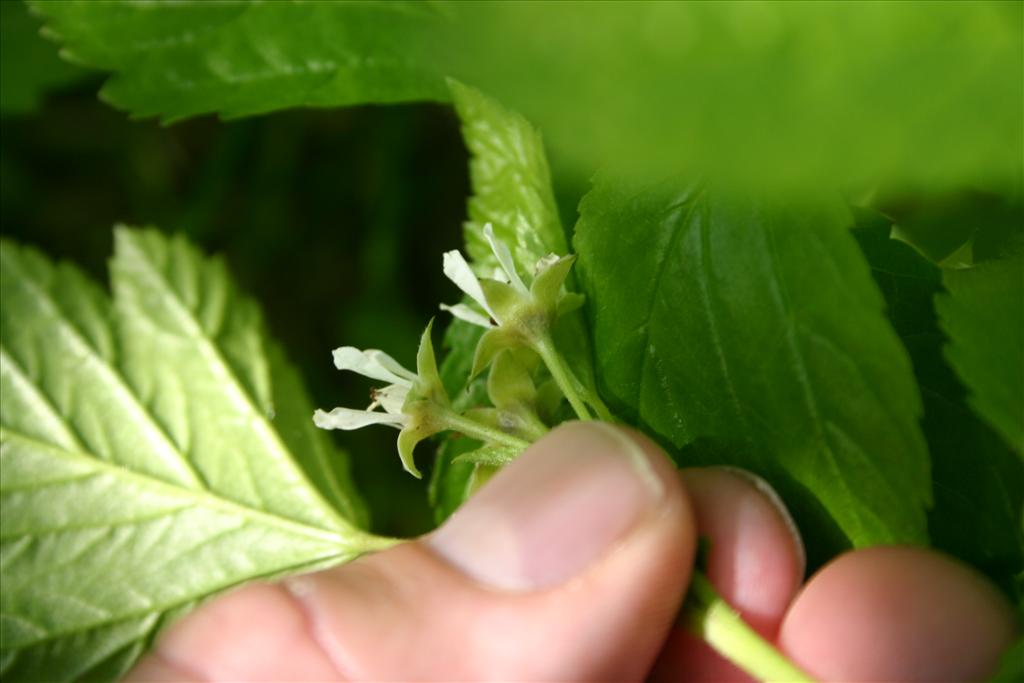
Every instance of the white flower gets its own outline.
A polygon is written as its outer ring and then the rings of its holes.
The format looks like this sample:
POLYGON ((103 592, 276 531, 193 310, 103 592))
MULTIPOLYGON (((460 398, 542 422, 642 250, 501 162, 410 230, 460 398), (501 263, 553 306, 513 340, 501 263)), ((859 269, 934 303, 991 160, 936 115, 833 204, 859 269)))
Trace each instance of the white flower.
POLYGON ((490 364, 498 352, 508 348, 529 347, 540 353, 550 345, 551 328, 556 318, 581 305, 583 296, 564 291, 564 283, 575 257, 550 254, 537 261, 530 286, 526 285, 517 271, 508 246, 495 237, 492 224, 484 225, 483 233, 500 267, 494 278, 478 278, 459 251, 451 251, 444 254, 444 272, 483 312, 467 304, 441 305, 442 309, 450 312, 456 317, 486 329, 476 348, 471 374, 475 376, 490 364))
POLYGON ((355 372, 366 377, 388 383, 383 387, 372 390, 372 403, 364 410, 339 407, 328 412, 316 409, 313 419, 316 426, 326 429, 352 430, 375 424, 389 425, 400 430, 397 444, 400 457, 406 470, 417 477, 421 476, 414 463, 413 450, 418 442, 447 428, 445 418, 450 405, 438 372, 431 338, 432 320, 422 334, 417 355, 417 373, 405 368, 386 353, 376 349, 362 350, 352 347, 341 347, 333 351, 334 363, 339 370, 355 372))
POLYGON ((339 407, 327 412, 317 409, 314 414, 314 422, 319 428, 351 430, 374 424, 385 424, 401 429, 408 423, 408 417, 401 411, 417 375, 403 367, 389 355, 373 348, 363 351, 346 345, 333 351, 334 364, 339 370, 355 372, 363 376, 390 383, 382 388, 372 390, 373 401, 367 409, 361 410, 339 407), (379 406, 384 412, 375 411, 379 406))
MULTIPOLYGON (((441 309, 449 312, 456 317, 476 325, 486 328, 496 327, 497 316, 488 303, 478 278, 459 251, 453 250, 443 254, 443 273, 488 314, 486 315, 463 303, 453 305, 441 304, 441 309)), ((492 224, 488 222, 483 228, 484 235, 500 266, 496 271, 492 279, 510 285, 521 294, 528 295, 530 292, 516 270, 509 248, 505 243, 495 237, 492 224)))

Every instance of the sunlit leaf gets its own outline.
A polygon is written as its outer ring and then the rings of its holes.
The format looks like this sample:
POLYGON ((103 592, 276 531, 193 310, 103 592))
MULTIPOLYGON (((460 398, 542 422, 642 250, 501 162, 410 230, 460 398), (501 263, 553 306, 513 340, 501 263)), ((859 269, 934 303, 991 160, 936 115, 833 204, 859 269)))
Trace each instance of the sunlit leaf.
POLYGON ((279 351, 268 344, 257 308, 235 290, 220 261, 204 259, 181 239, 167 239, 156 232, 121 229, 112 266, 114 302, 71 265, 54 265, 31 249, 4 242, 0 254, 3 301, 0 346, 0 438, 2 517, 2 672, 12 680, 113 679, 122 673, 169 620, 209 595, 247 580, 345 561, 374 546, 374 539, 354 524, 363 514, 349 482, 337 477, 328 460, 343 458, 311 427, 308 401, 279 351))

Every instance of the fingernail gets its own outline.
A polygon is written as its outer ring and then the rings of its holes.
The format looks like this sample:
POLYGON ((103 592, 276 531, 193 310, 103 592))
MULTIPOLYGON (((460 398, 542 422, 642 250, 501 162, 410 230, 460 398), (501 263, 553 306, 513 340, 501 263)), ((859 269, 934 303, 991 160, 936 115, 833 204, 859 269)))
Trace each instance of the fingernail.
POLYGON ((590 422, 565 424, 534 445, 487 484, 426 541, 443 557, 472 578, 496 588, 515 590, 535 590, 556 585, 578 575, 618 543, 664 495, 664 485, 641 446, 622 430, 605 424, 590 422))
POLYGON ((806 565, 806 552, 799 529, 793 518, 781 497, 768 481, 748 470, 731 466, 718 466, 717 469, 729 472, 749 482, 773 505, 793 538, 799 561, 801 575, 806 565))

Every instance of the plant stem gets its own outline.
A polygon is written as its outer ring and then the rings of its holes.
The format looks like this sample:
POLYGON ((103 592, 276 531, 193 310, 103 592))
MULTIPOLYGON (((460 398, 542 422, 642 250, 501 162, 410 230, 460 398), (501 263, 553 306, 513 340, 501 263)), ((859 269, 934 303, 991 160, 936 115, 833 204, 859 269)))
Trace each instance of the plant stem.
POLYGON ((556 383, 562 391, 579 418, 583 420, 590 420, 594 419, 590 413, 581 394, 586 391, 555 348, 550 337, 545 336, 536 341, 534 348, 541 357, 556 383))
POLYGON ((718 653, 751 676, 765 683, 813 683, 814 679, 795 665, 744 622, 737 612, 724 601, 701 571, 695 569, 682 614, 690 631, 708 644, 718 653))
POLYGON ((484 424, 451 411, 445 411, 444 418, 448 427, 454 430, 483 441, 501 444, 521 451, 526 449, 530 444, 530 442, 484 424))
POLYGON ((616 423, 617 421, 604 403, 596 393, 588 391, 588 401, 597 413, 600 420, 610 423, 616 423))

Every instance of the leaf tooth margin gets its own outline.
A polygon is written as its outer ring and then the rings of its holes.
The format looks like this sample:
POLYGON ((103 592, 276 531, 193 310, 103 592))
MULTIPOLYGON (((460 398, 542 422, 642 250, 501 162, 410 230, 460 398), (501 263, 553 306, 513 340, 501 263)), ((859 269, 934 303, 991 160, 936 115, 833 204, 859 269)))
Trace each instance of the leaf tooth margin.
MULTIPOLYGON (((174 472, 173 481, 202 489, 203 480, 179 450, 174 441, 161 424, 151 416, 125 378, 111 362, 116 362, 115 358, 106 358, 89 342, 89 336, 77 327, 45 282, 38 280, 33 272, 21 267, 21 259, 32 259, 40 273, 51 279, 51 285, 58 284, 58 278, 68 279, 71 286, 85 289, 96 287, 82 272, 69 263, 54 264, 36 249, 5 241, 0 252, 6 275, 16 274, 14 280, 31 291, 34 298, 53 313, 53 318, 65 333, 61 336, 80 350, 82 355, 104 380, 104 384, 113 391, 114 396, 139 424, 149 425, 151 429, 145 430, 147 441, 159 456, 161 463, 170 465, 171 470, 164 472, 164 477, 174 472)), ((44 399, 56 418, 64 420, 52 399, 32 382, 28 382, 40 399, 44 399)), ((12 355, 8 362, 15 361, 12 369, 23 370, 12 355)), ((80 441, 83 435, 75 429, 76 439, 80 441)))

